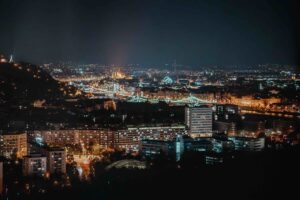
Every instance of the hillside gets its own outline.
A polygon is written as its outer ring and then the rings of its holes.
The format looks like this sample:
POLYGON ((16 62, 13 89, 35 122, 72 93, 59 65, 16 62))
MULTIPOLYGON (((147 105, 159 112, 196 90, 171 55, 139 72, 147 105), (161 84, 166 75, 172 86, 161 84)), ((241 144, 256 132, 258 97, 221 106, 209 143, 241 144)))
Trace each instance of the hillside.
POLYGON ((36 100, 41 100, 43 99, 49 102, 49 101, 63 99, 72 93, 75 93, 75 89, 66 86, 53 79, 49 74, 37 66, 27 63, 23 63, 17 64, 4 62, 6 63, 0 63, 0 104, 19 105, 27 105, 31 104, 36 100))

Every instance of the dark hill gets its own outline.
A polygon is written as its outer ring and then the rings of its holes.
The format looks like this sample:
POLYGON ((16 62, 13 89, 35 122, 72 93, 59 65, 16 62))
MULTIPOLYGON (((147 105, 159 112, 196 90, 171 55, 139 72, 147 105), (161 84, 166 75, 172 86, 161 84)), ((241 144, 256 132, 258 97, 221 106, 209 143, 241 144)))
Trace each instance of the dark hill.
POLYGON ((62 99, 69 94, 67 87, 63 85, 54 79, 46 72, 37 66, 31 64, 25 63, 16 64, 12 63, 0 63, 0 104, 21 105, 19 104, 25 105, 32 104, 36 100, 41 99, 45 99, 46 101, 57 100, 62 99))

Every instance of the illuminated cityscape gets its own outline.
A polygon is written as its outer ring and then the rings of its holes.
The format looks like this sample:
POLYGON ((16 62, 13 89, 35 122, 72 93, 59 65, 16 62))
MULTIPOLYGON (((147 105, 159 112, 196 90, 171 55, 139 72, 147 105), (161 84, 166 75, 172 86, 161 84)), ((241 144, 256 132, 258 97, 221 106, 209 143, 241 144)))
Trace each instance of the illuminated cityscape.
POLYGON ((298 55, 296 19, 298 3, 292 1, 283 2, 255 1, 242 4, 238 1, 226 2, 220 1, 210 2, 203 0, 187 2, 183 1, 127 1, 117 0, 57 1, 25 2, 0 0, 0 23, 4 30, 0 32, 0 200, 23 199, 158 199, 162 198, 173 199, 203 198, 208 199, 255 199, 276 198, 289 199, 296 194, 299 180, 300 124, 300 72, 298 55))

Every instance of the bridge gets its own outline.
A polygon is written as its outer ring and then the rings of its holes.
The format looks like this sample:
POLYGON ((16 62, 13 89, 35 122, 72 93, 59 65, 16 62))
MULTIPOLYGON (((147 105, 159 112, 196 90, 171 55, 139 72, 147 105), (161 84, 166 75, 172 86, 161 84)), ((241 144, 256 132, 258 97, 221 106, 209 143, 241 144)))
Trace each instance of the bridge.
POLYGON ((127 98, 127 101, 130 102, 139 103, 143 102, 147 102, 148 101, 152 103, 156 103, 160 101, 164 101, 168 103, 181 104, 191 104, 195 105, 209 103, 215 103, 213 102, 212 102, 200 99, 190 94, 189 96, 181 99, 175 99, 165 98, 167 99, 150 98, 138 96, 131 96, 127 98))

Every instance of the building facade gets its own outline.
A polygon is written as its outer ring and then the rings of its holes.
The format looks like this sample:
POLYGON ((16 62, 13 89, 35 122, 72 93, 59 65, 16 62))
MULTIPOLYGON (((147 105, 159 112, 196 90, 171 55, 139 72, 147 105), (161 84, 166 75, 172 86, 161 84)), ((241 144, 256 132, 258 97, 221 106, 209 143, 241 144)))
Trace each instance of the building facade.
POLYGON ((66 172, 66 151, 62 148, 57 148, 51 147, 53 148, 45 148, 45 153, 47 160, 47 171, 51 174, 65 174, 66 172))
POLYGON ((28 155, 40 155, 46 157, 47 162, 46 169, 49 174, 62 174, 66 173, 66 152, 65 148, 57 147, 51 147, 43 145, 39 145, 41 144, 30 142, 32 143, 28 143, 28 155))
POLYGON ((22 158, 22 157, 27 155, 27 133, 25 132, 19 132, 15 133, 5 133, 1 135, 0 136, 0 143, 1 148, 0 153, 1 155, 7 158, 22 158))
POLYGON ((210 138, 192 138, 179 135, 174 138, 175 139, 169 140, 156 140, 150 139, 142 140, 141 149, 140 147, 140 152, 142 156, 148 158, 152 158, 155 156, 163 153, 163 154, 173 158, 177 161, 178 161, 182 158, 182 154, 185 152, 209 152, 213 151, 213 146, 212 139, 210 138))
POLYGON ((177 125, 179 126, 166 126, 144 127, 139 127, 129 128, 121 130, 117 130, 115 134, 114 140, 115 148, 122 149, 123 149, 129 152, 138 152, 140 148, 141 142, 143 139, 156 140, 173 140, 178 135, 186 135, 187 133, 185 126, 177 125))
POLYGON ((152 158, 156 156, 157 155, 163 154, 167 156, 170 156, 175 157, 175 142, 173 141, 155 140, 152 140, 146 139, 142 141, 141 149, 140 149, 142 156, 146 157, 147 158, 152 158))
POLYGON ((3 162, 0 161, 0 197, 3 193, 4 188, 2 187, 4 187, 3 182, 3 162))
POLYGON ((211 137, 212 135, 212 108, 207 106, 204 106, 192 107, 189 106, 185 108, 185 123, 189 130, 189 135, 194 138, 197 137, 211 137))
POLYGON ((107 129, 70 129, 66 130, 41 130, 33 131, 30 135, 30 141, 46 144, 49 146, 60 147, 64 147, 68 145, 73 145, 78 144, 82 145, 87 148, 88 147, 92 145, 99 145, 101 149, 102 148, 104 149, 113 147, 113 139, 114 135, 112 130, 107 129))
POLYGON ((25 156, 23 159, 23 172, 24 176, 34 176, 32 175, 42 176, 46 173, 47 169, 47 159, 46 157, 41 155, 42 154, 34 154, 36 155, 25 156))
POLYGON ((232 141, 234 144, 236 152, 237 151, 262 151, 265 147, 265 137, 260 137, 256 138, 252 137, 229 137, 228 139, 232 141))

